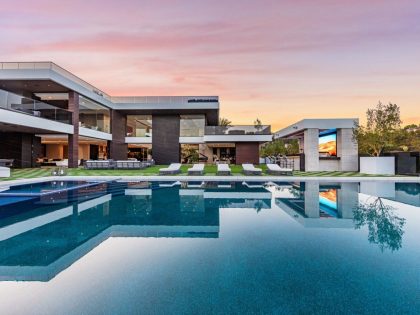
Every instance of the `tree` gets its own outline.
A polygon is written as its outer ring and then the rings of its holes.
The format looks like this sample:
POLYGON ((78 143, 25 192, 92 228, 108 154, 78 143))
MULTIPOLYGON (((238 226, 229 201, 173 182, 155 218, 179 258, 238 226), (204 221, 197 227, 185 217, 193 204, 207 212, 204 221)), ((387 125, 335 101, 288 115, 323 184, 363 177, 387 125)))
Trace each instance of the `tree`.
POLYGON ((383 153, 385 149, 393 147, 395 144, 396 136, 400 129, 401 122, 399 105, 390 103, 385 105, 379 102, 376 108, 368 109, 366 113, 367 122, 366 126, 356 125, 354 129, 353 136, 358 143, 360 153, 375 156, 379 156, 383 153))
POLYGON ((263 128, 261 120, 259 118, 255 118, 257 119, 254 122, 254 126, 256 129, 258 133, 262 128, 263 128))
POLYGON ((231 126, 231 122, 232 123, 229 119, 221 117, 219 119, 219 126, 223 126, 226 127, 231 126))
POLYGON ((402 245, 402 238, 404 231, 405 219, 401 218, 394 214, 395 208, 384 204, 381 198, 377 197, 373 202, 367 202, 363 204, 359 204, 353 211, 353 219, 355 223, 355 228, 358 229, 366 225, 368 229, 368 238, 369 242, 376 244, 380 247, 381 251, 385 249, 389 249, 392 251, 400 249, 402 245))
POLYGON ((287 140, 281 139, 277 139, 273 141, 265 144, 261 147, 260 154, 263 157, 281 155, 286 155, 299 154, 299 145, 297 140, 295 139, 287 140))

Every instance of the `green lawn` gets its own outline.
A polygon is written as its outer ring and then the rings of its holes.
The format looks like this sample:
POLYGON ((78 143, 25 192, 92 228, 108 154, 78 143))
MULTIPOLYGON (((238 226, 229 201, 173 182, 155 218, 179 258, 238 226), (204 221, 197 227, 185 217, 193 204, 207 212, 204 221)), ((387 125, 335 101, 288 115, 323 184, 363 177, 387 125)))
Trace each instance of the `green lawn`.
MULTIPOLYGON (((81 176, 136 176, 159 175, 159 169, 167 166, 163 165, 157 165, 141 170, 87 170, 83 168, 73 169, 68 169, 68 175, 81 176)), ((1 181, 28 178, 33 178, 49 176, 54 168, 29 168, 25 169, 11 169, 11 178, 6 178, 0 179, 1 181)), ((308 172, 294 171, 294 176, 303 176, 312 177, 319 176, 323 177, 327 176, 342 177, 367 176, 379 176, 377 175, 369 175, 356 172, 308 172)), ((216 175, 216 165, 205 165, 205 175, 216 175)), ((242 167, 239 165, 230 165, 233 175, 242 175, 242 167)), ((192 165, 183 165, 181 168, 181 175, 187 175, 187 169, 192 165)), ((264 176, 268 176, 265 173, 266 169, 265 165, 258 166, 263 169, 264 176)))

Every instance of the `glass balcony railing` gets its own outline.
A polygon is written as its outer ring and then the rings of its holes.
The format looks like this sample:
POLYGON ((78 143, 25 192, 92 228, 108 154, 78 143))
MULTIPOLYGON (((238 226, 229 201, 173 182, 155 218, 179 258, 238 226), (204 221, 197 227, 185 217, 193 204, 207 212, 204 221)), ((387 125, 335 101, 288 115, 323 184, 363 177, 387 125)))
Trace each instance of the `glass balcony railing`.
POLYGON ((71 116, 71 112, 52 105, 28 98, 9 92, 0 89, 0 108, 14 111, 23 113, 37 117, 48 119, 63 123, 70 124, 72 123, 71 116))
POLYGON ((205 135, 271 135, 271 127, 268 125, 255 126, 253 125, 239 125, 235 126, 205 126, 205 135))
POLYGON ((111 97, 111 101, 115 103, 125 103, 146 104, 177 104, 200 103, 216 103, 219 101, 218 96, 117 96, 115 97, 111 97))

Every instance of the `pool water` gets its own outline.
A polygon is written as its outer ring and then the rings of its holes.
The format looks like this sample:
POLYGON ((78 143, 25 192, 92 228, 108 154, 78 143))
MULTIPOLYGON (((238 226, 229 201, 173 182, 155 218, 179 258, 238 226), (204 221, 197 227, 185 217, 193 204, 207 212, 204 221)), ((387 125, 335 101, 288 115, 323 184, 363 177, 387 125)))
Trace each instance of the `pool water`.
POLYGON ((109 182, 28 198, 0 197, 0 314, 331 314, 420 314, 420 183, 368 182, 357 183, 345 182, 324 183, 312 181, 291 183, 189 182, 109 182))

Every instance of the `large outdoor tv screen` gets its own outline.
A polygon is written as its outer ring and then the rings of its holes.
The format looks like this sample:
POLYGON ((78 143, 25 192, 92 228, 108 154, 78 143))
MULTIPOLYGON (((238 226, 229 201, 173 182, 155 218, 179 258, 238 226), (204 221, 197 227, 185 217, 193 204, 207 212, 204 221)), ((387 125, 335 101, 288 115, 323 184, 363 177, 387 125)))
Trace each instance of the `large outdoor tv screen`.
POLYGON ((319 137, 319 151, 320 155, 325 156, 336 156, 337 154, 337 137, 336 133, 329 133, 331 134, 321 135, 319 137))

